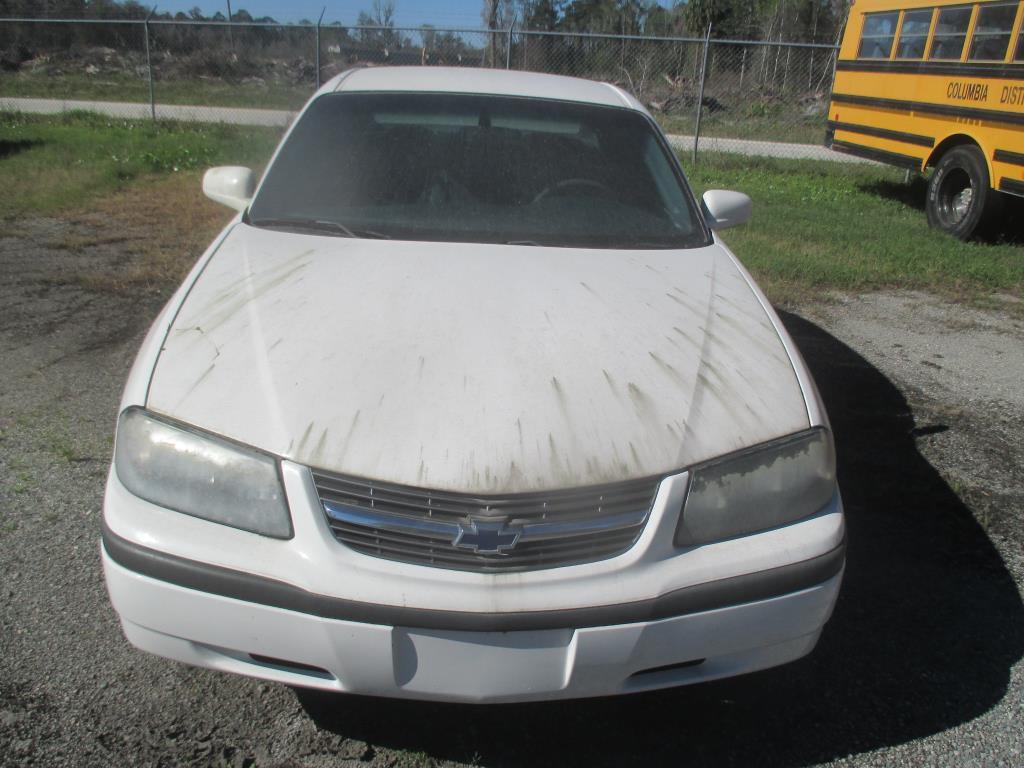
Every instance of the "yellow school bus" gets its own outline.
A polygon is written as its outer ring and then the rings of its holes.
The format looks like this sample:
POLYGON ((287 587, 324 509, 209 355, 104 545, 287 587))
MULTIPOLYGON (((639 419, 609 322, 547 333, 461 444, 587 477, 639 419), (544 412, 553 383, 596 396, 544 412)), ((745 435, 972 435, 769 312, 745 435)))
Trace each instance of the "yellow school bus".
POLYGON ((826 145, 835 150, 915 170, 934 169, 929 182, 926 207, 929 222, 959 238, 967 239, 998 219, 1006 194, 1024 196, 1024 4, 1021 0, 987 0, 983 2, 920 0, 853 0, 838 59, 828 116, 826 145))

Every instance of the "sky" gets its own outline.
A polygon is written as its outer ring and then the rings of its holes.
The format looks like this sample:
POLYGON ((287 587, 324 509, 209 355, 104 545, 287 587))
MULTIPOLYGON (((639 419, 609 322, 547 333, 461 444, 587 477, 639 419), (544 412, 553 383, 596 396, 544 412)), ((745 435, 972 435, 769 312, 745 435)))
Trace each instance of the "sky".
MULTIPOLYGON (((244 9, 255 18, 270 16, 281 22, 295 22, 303 19, 316 20, 325 6, 324 23, 338 21, 344 24, 354 24, 361 10, 371 11, 372 0, 231 0, 232 11, 244 9)), ((481 10, 484 0, 394 0, 396 11, 396 26, 416 27, 428 22, 438 27, 448 26, 475 28, 482 26, 481 10)), ((197 6, 208 16, 220 11, 226 15, 226 0, 155 0, 158 12, 188 11, 197 6)), ((151 5, 154 0, 141 0, 144 5, 151 5)), ((671 5, 667 0, 662 0, 662 5, 671 5)))
MULTIPOLYGON (((361 9, 370 12, 373 0, 231 0, 232 11, 244 9, 254 17, 270 16, 281 22, 295 22, 304 18, 315 21, 325 6, 324 22, 339 21, 345 24, 354 24, 361 9)), ((460 26, 476 28, 482 25, 481 16, 482 0, 394 0, 396 11, 396 26, 417 26, 429 22, 435 26, 460 26)), ((197 5, 207 16, 219 11, 226 15, 226 0, 156 0, 157 11, 164 12, 188 11, 197 5)), ((151 5, 154 0, 143 0, 143 5, 151 5)))

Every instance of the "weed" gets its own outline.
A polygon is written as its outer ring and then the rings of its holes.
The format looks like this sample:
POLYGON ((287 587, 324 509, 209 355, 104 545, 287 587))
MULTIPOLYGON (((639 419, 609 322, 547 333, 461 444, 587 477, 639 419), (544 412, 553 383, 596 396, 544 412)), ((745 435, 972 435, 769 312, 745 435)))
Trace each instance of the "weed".
POLYGON ((12 492, 19 495, 26 493, 30 489, 32 477, 26 472, 20 471, 15 474, 14 479, 10 486, 12 492))
POLYGON ((67 462, 72 462, 76 460, 78 456, 73 447, 66 439, 62 438, 54 441, 51 447, 55 455, 67 462))

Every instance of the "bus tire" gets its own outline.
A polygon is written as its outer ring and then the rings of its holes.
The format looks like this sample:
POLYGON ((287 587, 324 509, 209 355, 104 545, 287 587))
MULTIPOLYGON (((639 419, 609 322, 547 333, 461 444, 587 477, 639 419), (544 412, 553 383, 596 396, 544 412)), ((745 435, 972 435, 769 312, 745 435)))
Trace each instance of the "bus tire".
POLYGON ((931 226, 944 231, 961 240, 967 240, 984 232, 996 216, 1001 202, 999 193, 991 187, 987 165, 980 149, 973 145, 959 145, 942 155, 930 180, 927 194, 926 209, 928 221, 931 226))

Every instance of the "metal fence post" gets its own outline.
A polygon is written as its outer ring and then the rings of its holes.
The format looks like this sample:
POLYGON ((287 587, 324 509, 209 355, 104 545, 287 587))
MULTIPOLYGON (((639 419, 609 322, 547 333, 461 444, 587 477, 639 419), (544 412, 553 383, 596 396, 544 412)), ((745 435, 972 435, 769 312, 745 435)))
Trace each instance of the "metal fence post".
POLYGON ((155 110, 155 93, 153 68, 149 41, 150 33, 149 21, 156 12, 155 4, 143 23, 144 33, 144 45, 147 64, 149 92, 151 119, 155 121, 156 117, 155 110))
POLYGON ((506 70, 510 70, 512 44, 513 30, 516 19, 516 14, 513 14, 512 20, 508 29, 507 36, 506 59, 506 70))
POLYGON ((829 66, 830 73, 829 71, 830 80, 828 89, 830 94, 834 90, 837 67, 838 54, 840 49, 840 45, 845 28, 844 24, 840 29, 837 35, 836 42, 831 55, 831 62, 829 66))
POLYGON ((702 113, 703 95, 704 93, 708 56, 710 45, 711 23, 709 23, 706 34, 704 45, 703 60, 701 68, 700 79, 698 94, 696 101, 696 114, 692 158, 695 165, 697 161, 698 146, 702 113))
POLYGON ((320 36, 322 20, 327 6, 324 6, 318 19, 315 29, 315 70, 316 68, 315 81, 316 89, 319 90, 321 83, 321 76, 320 55, 321 43, 320 36))

